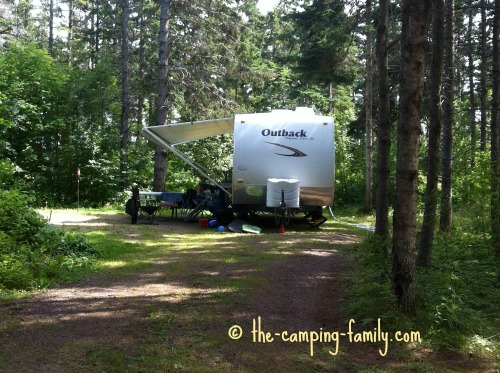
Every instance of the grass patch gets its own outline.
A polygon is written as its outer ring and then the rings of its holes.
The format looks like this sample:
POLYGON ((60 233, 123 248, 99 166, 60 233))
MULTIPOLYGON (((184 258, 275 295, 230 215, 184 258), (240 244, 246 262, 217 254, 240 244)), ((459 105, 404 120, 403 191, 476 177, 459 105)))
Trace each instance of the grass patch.
POLYGON ((104 369, 104 371, 111 373, 118 373, 125 372, 129 371, 129 366, 131 358, 126 351, 115 349, 99 348, 94 349, 96 350, 91 351, 88 355, 86 360, 90 365, 94 367, 94 371, 103 371, 100 369, 104 369))
POLYGON ((94 260, 99 254, 97 249, 87 241, 83 235, 77 233, 64 231, 46 224, 34 215, 32 219, 36 224, 27 224, 26 227, 19 225, 15 229, 0 231, 0 299, 16 298, 24 295, 26 291, 45 288, 61 282, 74 280, 89 274, 93 270, 94 260), (31 231, 28 235, 27 230, 31 231))
POLYGON ((8 333, 15 332, 19 326, 20 325, 20 321, 18 318, 14 316, 12 311, 10 310, 0 309, 0 333, 8 333))

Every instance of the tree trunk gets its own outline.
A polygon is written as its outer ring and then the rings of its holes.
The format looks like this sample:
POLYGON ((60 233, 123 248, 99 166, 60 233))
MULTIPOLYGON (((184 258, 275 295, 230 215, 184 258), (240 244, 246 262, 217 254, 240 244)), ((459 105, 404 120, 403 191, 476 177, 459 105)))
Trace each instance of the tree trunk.
MULTIPOLYGON (((101 29, 100 12, 100 8, 99 3, 97 3, 96 10, 95 31, 95 61, 96 65, 98 63, 100 58, 99 54, 100 50, 100 35, 101 29)), ((104 35, 103 38, 104 40, 104 35)))
POLYGON ((49 33, 48 48, 48 52, 51 57, 54 57, 54 2, 53 0, 49 0, 49 33))
POLYGON ((334 113, 334 106, 333 97, 334 93, 333 84, 332 82, 329 82, 328 88, 329 106, 329 115, 333 115, 334 113))
POLYGON ((486 7, 485 0, 481 0, 481 58, 480 81, 480 89, 481 111, 480 141, 480 148, 483 152, 486 148, 487 109, 487 40, 487 26, 486 7))
POLYGON ((379 0, 379 21, 377 29, 377 46, 378 82, 378 123, 377 146, 377 178, 376 201, 376 218, 375 233, 384 240, 389 239, 389 223, 388 216, 389 206, 388 195, 390 170, 389 165, 390 164, 391 132, 389 89, 388 76, 388 54, 387 27, 389 15, 389 0, 379 0))
POLYGON ((500 281, 500 156, 499 152, 500 140, 500 57, 500 0, 495 0, 495 8, 493 28, 493 58, 492 81, 492 101, 491 124, 491 223, 492 241, 493 247, 497 256, 498 264, 498 281, 500 281))
POLYGON ((444 60, 443 99, 443 124, 442 147, 442 184, 441 199, 440 222, 440 231, 447 232, 451 231, 452 219, 452 153, 453 141, 452 137, 453 133, 452 128, 454 120, 454 107, 453 109, 454 96, 454 0, 445 0, 445 56, 444 60))
POLYGON ((99 11, 100 11, 98 3, 94 1, 91 4, 91 8, 89 17, 90 19, 90 36, 89 47, 90 51, 89 55, 90 59, 90 66, 92 69, 96 66, 98 61, 99 45, 99 34, 100 30, 99 29, 100 25, 99 18, 99 11))
POLYGON ((74 2, 73 0, 69 0, 68 3, 68 26, 67 47, 67 56, 68 66, 70 66, 71 68, 72 62, 72 43, 73 39, 74 11, 74 2))
POLYGON ((373 103, 372 82, 373 71, 372 62, 372 37, 371 32, 372 14, 371 10, 372 10, 371 0, 366 0, 366 39, 365 54, 366 58, 365 103, 365 109, 366 113, 365 122, 365 200, 365 211, 369 213, 372 209, 372 140, 372 101, 373 103))
POLYGON ((141 89, 138 90, 137 107, 137 129, 135 134, 134 134, 137 139, 137 141, 141 141, 142 136, 140 136, 142 129, 144 125, 144 113, 145 93, 143 84, 145 76, 145 31, 145 26, 144 7, 142 3, 138 5, 140 6, 139 13, 140 20, 139 29, 139 53, 138 79, 141 84, 141 89))
POLYGON ((468 43, 468 54, 469 96, 469 115, 470 137, 470 143, 471 145, 470 150, 471 156, 470 163, 473 168, 475 163, 476 137, 476 120, 475 115, 476 115, 475 92, 475 84, 474 75, 475 71, 474 62, 474 52, 473 29, 473 18, 475 14, 472 8, 469 11, 469 18, 467 35, 468 43))
MULTIPOLYGON (((158 78, 158 94, 156 116, 157 114, 157 125, 162 125, 166 123, 168 112, 168 68, 169 42, 169 36, 168 32, 169 26, 169 11, 171 0, 161 0, 160 5, 160 20, 159 43, 159 55, 158 78)), ((165 183, 166 171, 167 151, 156 145, 155 150, 154 179, 153 191, 163 191, 165 183)))
POLYGON ((100 29, 101 25, 100 20, 100 8, 99 4, 96 0, 92 5, 93 10, 93 14, 91 14, 91 21, 92 25, 91 25, 93 33, 92 32, 93 37, 91 43, 92 43, 91 48, 91 65, 93 69, 99 61, 100 42, 100 34, 101 30, 100 29))
POLYGON ((125 191, 128 187, 129 182, 128 177, 128 155, 129 133, 130 94, 129 89, 129 33, 128 29, 129 11, 129 5, 128 0, 122 0, 122 44, 121 67, 122 99, 122 105, 120 125, 120 134, 121 138, 120 147, 120 177, 122 186, 125 191))
POLYGON ((433 16, 432 59, 429 94, 430 110, 428 149, 427 181, 425 193, 425 207, 422 228, 420 237, 417 261, 417 265, 427 267, 431 265, 431 256, 436 218, 436 212, 438 197, 439 155, 439 147, 441 127, 441 91, 444 41, 444 0, 434 0, 433 16))
POLYGON ((421 102, 424 86, 425 61, 429 20, 431 12, 431 0, 414 1, 410 0, 405 0, 403 4, 402 15, 401 64, 400 99, 400 115, 398 125, 398 139, 396 181, 396 192, 393 221, 393 256, 392 277, 393 290, 399 305, 406 314, 415 314, 415 250, 416 228, 416 206, 418 191, 418 154, 421 116, 421 102))

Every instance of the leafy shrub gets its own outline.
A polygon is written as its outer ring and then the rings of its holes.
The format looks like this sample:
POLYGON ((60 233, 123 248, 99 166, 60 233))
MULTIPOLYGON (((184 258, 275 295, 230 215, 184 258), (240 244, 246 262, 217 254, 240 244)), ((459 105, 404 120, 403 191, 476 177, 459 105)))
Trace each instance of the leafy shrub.
POLYGON ((30 208, 30 201, 29 197, 17 191, 6 191, 0 190, 0 231, 4 232, 11 237, 18 243, 27 243, 32 242, 32 239, 36 233, 44 224, 44 220, 37 212, 30 208))
POLYGON ((65 232, 51 225, 45 224, 37 233, 35 236, 35 240, 40 246, 44 248, 47 253, 54 256, 57 255, 70 255, 74 254, 89 255, 96 255, 96 249, 92 246, 89 243, 83 235, 72 232, 65 232))
POLYGON ((80 234, 63 231, 46 223, 43 218, 30 207, 30 198, 17 191, 8 191, 0 190, 0 289, 19 290, 26 290, 49 285, 57 281, 68 279, 76 271, 92 266, 94 257, 98 254, 95 248, 80 234))
POLYGON ((6 187, 11 185, 13 179, 14 169, 13 165, 9 162, 5 161, 0 161, 0 188, 6 188, 6 187))
MULTIPOLYGON (((24 259, 23 255, 19 255, 19 252, 6 254, 0 254, 0 288, 13 289, 27 289, 32 287, 34 281, 34 277, 32 272, 27 264, 23 259, 24 259)), ((26 248, 22 247, 19 251, 22 252, 27 252, 26 248)))

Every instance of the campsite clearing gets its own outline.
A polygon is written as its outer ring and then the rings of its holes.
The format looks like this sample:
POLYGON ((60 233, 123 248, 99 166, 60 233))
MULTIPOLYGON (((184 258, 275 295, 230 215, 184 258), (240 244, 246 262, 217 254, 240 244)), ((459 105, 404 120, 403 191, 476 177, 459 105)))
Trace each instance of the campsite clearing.
MULTIPOLYGON (((415 343, 377 342, 355 343, 349 341, 349 317, 343 307, 348 300, 355 264, 349 252, 360 240, 361 235, 329 222, 319 231, 298 225, 289 227, 286 234, 278 234, 275 226, 264 226, 261 235, 229 233, 200 228, 197 224, 183 223, 172 220, 160 220, 159 225, 131 225, 126 214, 96 212, 54 211, 51 223, 84 232, 103 249, 103 257, 95 274, 79 281, 39 291, 28 298, 0 303, 0 371, 5 372, 297 372, 382 372, 415 371, 484 372, 486 368, 476 359, 431 353, 415 343), (317 336, 336 335, 341 337, 337 340, 312 340, 317 336), (384 346, 388 346, 387 355, 381 356, 384 346)), ((356 332, 363 330, 362 320, 356 320, 356 332)))

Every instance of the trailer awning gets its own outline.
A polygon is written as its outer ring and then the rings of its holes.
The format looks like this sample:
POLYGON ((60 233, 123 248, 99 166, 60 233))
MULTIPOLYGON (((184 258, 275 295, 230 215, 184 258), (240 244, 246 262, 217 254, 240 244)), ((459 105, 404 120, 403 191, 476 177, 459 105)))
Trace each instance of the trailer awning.
POLYGON ((201 175, 211 182, 216 185, 227 194, 231 196, 230 192, 208 175, 208 172, 175 147, 175 145, 198 140, 227 133, 234 131, 234 118, 218 119, 183 123, 158 126, 152 126, 143 128, 142 135, 149 140, 163 148, 172 152, 189 165, 201 175))
POLYGON ((150 132, 169 144, 174 145, 219 135, 226 133, 233 132, 234 128, 234 118, 223 118, 221 119, 207 120, 174 124, 170 124, 158 126, 154 126, 146 127, 142 134, 145 137, 161 146, 154 137, 150 136, 150 132))

